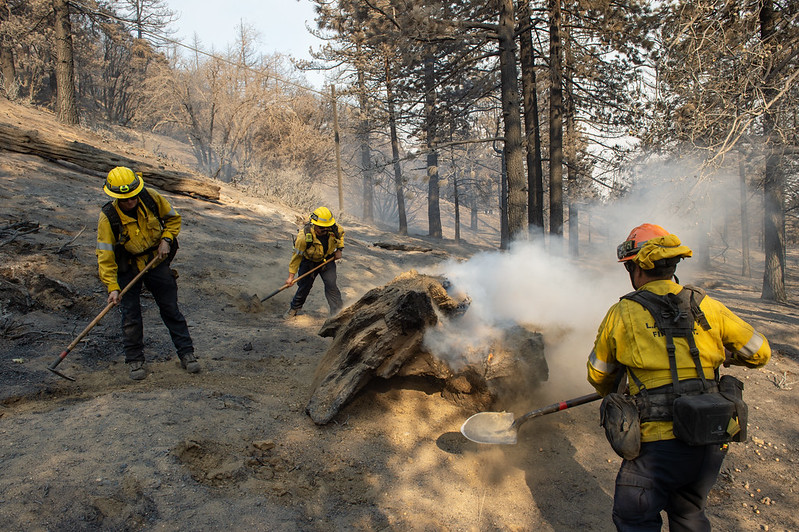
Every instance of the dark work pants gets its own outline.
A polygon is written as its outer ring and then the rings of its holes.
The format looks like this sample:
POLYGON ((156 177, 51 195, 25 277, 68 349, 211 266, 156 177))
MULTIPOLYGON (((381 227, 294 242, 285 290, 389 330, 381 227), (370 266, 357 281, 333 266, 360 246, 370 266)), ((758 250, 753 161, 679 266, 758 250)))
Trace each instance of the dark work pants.
MULTIPOLYGON (((123 343, 126 363, 145 360, 143 352, 143 325, 140 298, 142 282, 152 294, 159 308, 161 317, 168 329, 179 357, 193 353, 194 349, 186 321, 179 309, 177 299, 177 283, 171 272, 169 264, 162 262, 146 273, 122 298, 120 305, 122 317, 123 343)), ((127 272, 118 274, 118 283, 124 288, 138 273, 134 267, 127 272)))
MULTIPOLYGON (((325 266, 297 282, 297 290, 294 297, 291 302, 291 308, 296 310, 302 308, 313 286, 314 280, 317 275, 321 277, 324 284, 325 294, 330 310, 330 314, 335 314, 340 310, 343 305, 341 294, 336 283, 337 276, 336 271, 336 262, 332 261, 325 266)), ((300 264, 297 274, 297 277, 301 276, 319 265, 321 263, 303 259, 300 264)))
POLYGON ((667 510, 670 532, 695 532, 710 531, 710 524, 704 513, 707 495, 714 484, 727 451, 727 445, 690 446, 676 439, 642 443, 640 456, 632 461, 624 460, 617 476, 614 500, 613 519, 617 529, 622 532, 660 531, 662 526, 661 510, 667 510))

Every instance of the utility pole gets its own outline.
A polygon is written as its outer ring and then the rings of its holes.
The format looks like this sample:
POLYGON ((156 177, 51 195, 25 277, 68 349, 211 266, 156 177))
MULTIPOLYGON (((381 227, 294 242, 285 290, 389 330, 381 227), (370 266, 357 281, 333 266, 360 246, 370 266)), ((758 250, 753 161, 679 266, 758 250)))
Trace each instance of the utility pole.
POLYGON ((334 122, 334 133, 336 162, 337 178, 339 209, 339 217, 344 211, 343 191, 342 178, 341 158, 340 149, 340 138, 338 118, 335 86, 331 86, 332 105, 334 122))

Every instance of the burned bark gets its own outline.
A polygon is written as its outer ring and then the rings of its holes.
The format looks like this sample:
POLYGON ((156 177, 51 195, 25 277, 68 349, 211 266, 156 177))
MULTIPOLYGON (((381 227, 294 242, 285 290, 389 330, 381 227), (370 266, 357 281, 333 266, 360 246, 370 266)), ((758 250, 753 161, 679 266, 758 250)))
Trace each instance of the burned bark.
POLYGON ((329 423, 344 405, 348 402, 373 378, 390 379, 394 377, 423 377, 439 383, 443 396, 452 402, 474 410, 485 409, 505 390, 518 385, 517 379, 524 380, 527 386, 531 380, 545 380, 548 376, 541 335, 516 326, 482 353, 464 353, 463 360, 453 361, 443 359, 424 346, 425 332, 442 320, 456 320, 469 310, 469 297, 457 300, 448 294, 445 280, 411 271, 398 277, 386 286, 371 290, 357 302, 326 322, 318 334, 324 337, 332 337, 333 341, 317 368, 312 385, 312 394, 305 410, 316 424, 329 423))
POLYGON ((434 248, 428 247, 418 246, 386 242, 376 242, 372 245, 383 249, 399 251, 409 251, 428 252, 432 252, 434 248))
POLYGON ((0 121, 0 149, 21 153, 36 155, 52 161, 65 161, 91 171, 100 172, 103 176, 111 169, 117 166, 126 166, 143 173, 145 182, 167 191, 190 196, 216 200, 219 196, 219 186, 195 178, 187 173, 169 170, 151 163, 126 157, 113 152, 103 150, 82 142, 67 140, 57 135, 43 133, 35 129, 27 130, 0 121))
POLYGON ((70 16, 70 6, 68 0, 53 0, 55 45, 56 57, 55 67, 57 96, 58 120, 66 124, 74 125, 79 123, 75 82, 75 71, 74 54, 70 16))

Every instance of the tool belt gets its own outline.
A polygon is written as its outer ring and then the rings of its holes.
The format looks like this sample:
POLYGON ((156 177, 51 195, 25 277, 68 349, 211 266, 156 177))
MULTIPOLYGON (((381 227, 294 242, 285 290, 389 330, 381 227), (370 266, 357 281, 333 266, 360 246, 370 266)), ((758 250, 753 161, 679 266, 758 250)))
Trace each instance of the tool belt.
MULTIPOLYGON (((703 379, 690 379, 679 381, 679 394, 675 393, 673 383, 649 390, 644 387, 633 399, 640 413, 642 422, 661 421, 672 421, 674 436, 690 445, 699 445, 725 443, 731 441, 745 441, 748 412, 748 408, 742 397, 743 383, 732 375, 725 375, 717 381, 710 381, 703 379)), ((633 378, 638 381, 633 372, 633 378)))
MULTIPOLYGON (((673 421, 673 404, 678 395, 674 393, 673 383, 656 388, 650 389, 646 389, 646 393, 640 393, 634 396, 636 405, 640 413, 642 422, 659 421, 673 421)), ((704 391, 703 382, 699 379, 680 380, 681 395, 695 395, 703 393, 718 393, 718 388, 715 382, 708 383, 708 389, 704 391)))
MULTIPOLYGON (((655 421, 672 421, 675 437, 690 445, 722 444, 731 441, 745 441, 748 412, 748 408, 742 397, 743 383, 735 377, 724 375, 718 382, 699 379, 690 379, 679 381, 681 394, 675 394, 671 384, 648 390, 643 386, 640 393, 634 396, 620 393, 610 393, 603 400, 600 407, 600 423, 614 452, 626 460, 633 460, 640 454, 641 440, 641 423, 655 421)), ((638 380, 631 371, 634 380, 638 380)))
MULTIPOLYGON (((156 256, 160 243, 160 239, 158 243, 143 251, 135 254, 131 253, 124 248, 124 244, 117 244, 115 247, 115 259, 119 273, 125 273, 131 270, 137 258, 145 256, 148 263, 156 256)), ((175 237, 170 244, 170 251, 164 262, 170 265, 177 252, 179 245, 175 237)))

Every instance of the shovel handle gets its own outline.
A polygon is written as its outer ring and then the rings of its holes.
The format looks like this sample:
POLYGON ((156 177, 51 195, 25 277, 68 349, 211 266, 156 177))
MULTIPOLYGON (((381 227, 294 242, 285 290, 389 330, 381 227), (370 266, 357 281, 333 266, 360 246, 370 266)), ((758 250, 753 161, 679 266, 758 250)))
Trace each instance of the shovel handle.
MULTIPOLYGON (((51 371, 55 369, 63 360, 78 344, 88 333, 116 304, 112 302, 106 305, 105 307, 87 326, 66 348, 53 363, 48 366, 51 371)), ((157 261, 158 257, 156 255, 120 292, 120 298, 137 282, 141 279, 141 278, 157 261)))
POLYGON ((530 412, 516 419, 513 424, 513 428, 517 428, 523 423, 530 419, 560 411, 565 409, 584 404, 598 400, 603 397, 596 393, 586 395, 552 404, 547 406, 530 412))
POLYGON ((259 301, 263 302, 273 297, 282 291, 292 286, 301 279, 309 275, 315 271, 321 268, 327 264, 336 260, 336 257, 331 257, 312 269, 300 276, 296 278, 290 283, 286 283, 281 287, 265 297, 259 301))

